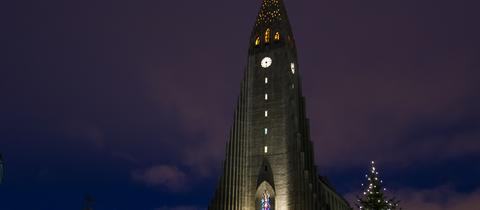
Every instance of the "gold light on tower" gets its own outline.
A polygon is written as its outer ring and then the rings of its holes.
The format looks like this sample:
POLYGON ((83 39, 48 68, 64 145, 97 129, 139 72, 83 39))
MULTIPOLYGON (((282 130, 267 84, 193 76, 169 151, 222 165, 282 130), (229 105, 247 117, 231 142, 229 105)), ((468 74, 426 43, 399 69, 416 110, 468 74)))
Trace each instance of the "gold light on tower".
POLYGON ((265 30, 265 43, 269 43, 270 39, 270 28, 267 28, 266 32, 265 30))
POLYGON ((279 41, 280 39, 280 33, 278 32, 276 32, 274 37, 275 41, 279 41))
POLYGON ((255 46, 256 46, 260 45, 260 37, 257 36, 255 42, 255 46))

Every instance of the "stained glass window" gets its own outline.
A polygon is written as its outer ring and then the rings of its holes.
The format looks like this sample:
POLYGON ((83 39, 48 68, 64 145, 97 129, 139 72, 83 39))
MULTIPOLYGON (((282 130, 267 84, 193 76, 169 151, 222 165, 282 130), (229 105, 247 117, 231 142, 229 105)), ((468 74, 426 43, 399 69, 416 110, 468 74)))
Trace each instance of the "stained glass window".
POLYGON ((261 206, 260 210, 271 210, 271 203, 270 196, 266 190, 263 194, 263 195, 261 199, 261 206))

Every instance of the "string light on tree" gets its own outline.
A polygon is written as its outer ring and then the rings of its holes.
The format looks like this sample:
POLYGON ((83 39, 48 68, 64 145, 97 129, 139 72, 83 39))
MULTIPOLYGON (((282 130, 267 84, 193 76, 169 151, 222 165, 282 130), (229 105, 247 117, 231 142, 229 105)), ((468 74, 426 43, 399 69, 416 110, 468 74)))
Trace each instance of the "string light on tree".
MULTIPOLYGON (((383 181, 379 178, 379 174, 375 166, 375 162, 373 160, 371 163, 371 168, 369 174, 365 175, 367 181, 367 187, 363 193, 361 197, 357 195, 358 201, 357 199, 358 203, 354 204, 360 209, 365 210, 396 210, 401 209, 398 204, 400 202, 394 199, 396 198, 388 198, 382 193, 387 190, 382 185, 383 181)), ((361 185, 364 186, 364 184, 361 185)))

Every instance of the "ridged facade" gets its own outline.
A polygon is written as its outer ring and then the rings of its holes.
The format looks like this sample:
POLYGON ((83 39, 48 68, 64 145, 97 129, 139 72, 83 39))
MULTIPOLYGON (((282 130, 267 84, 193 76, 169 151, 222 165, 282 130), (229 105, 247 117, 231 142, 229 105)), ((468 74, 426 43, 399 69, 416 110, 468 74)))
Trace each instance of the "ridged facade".
POLYGON ((285 8, 282 0, 263 0, 250 40, 250 45, 244 78, 241 84, 241 90, 235 112, 233 125, 230 132, 230 139, 227 144, 224 170, 212 200, 209 205, 209 210, 261 210, 260 201, 266 193, 269 197, 272 210, 350 209, 348 203, 334 191, 332 187, 322 178, 318 177, 314 161, 313 148, 309 133, 309 122, 305 112, 305 100, 302 94, 300 77, 295 44, 285 8))

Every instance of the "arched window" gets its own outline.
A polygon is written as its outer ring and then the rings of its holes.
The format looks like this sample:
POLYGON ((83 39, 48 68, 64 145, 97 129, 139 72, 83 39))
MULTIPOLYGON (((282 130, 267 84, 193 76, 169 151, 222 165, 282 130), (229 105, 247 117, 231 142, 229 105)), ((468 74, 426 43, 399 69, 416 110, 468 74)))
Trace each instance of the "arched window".
POLYGON ((259 46, 260 44, 260 37, 257 36, 255 42, 255 46, 259 46))
MULTIPOLYGON (((275 210, 275 204, 276 206, 275 197, 275 192, 272 186, 267 181, 263 181, 257 188, 256 195, 255 194, 256 199, 255 204, 255 209, 258 210, 275 210)), ((266 168, 261 171, 261 173, 271 173, 271 171, 267 165, 264 165, 266 168)), ((266 174, 261 175, 266 177, 266 174)), ((274 176, 270 174, 269 176, 274 176)))
POLYGON ((280 39, 280 33, 278 32, 276 32, 274 38, 275 41, 279 41, 280 39))
POLYGON ((267 30, 265 32, 265 38, 264 36, 265 39, 265 43, 269 43, 270 39, 270 30, 268 27, 267 30))
POLYGON ((266 191, 265 191, 262 196, 261 200, 260 201, 261 210, 271 210, 271 201, 269 193, 266 191))

